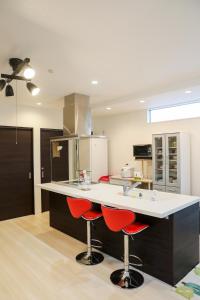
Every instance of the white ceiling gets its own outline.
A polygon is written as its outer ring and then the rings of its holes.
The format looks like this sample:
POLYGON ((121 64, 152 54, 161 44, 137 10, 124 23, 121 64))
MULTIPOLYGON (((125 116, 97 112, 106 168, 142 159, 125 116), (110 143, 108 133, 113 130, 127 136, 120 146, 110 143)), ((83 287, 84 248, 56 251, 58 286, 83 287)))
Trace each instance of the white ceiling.
MULTIPOLYGON (((35 98, 30 97, 22 81, 18 89, 19 99, 22 103, 31 104, 42 101, 44 105, 56 103, 65 95, 74 92, 91 95, 91 103, 95 114, 112 113, 172 103, 191 100, 200 96, 200 1, 192 0, 90 0, 0 0, 0 41, 1 45, 0 56, 0 72, 11 72, 8 63, 9 57, 31 58, 31 62, 37 73, 34 81, 41 89, 41 95, 35 98), (90 84, 95 78, 100 82, 96 87, 90 84), (193 93, 189 95, 184 94, 184 89, 192 89, 193 93), (108 112, 104 107, 112 105, 112 110, 108 112), (48 73, 48 69, 53 69, 53 74, 48 73), (140 104, 141 99, 146 101, 140 104)), ((13 101, 5 98, 2 92, 0 100, 5 101, 13 101)))

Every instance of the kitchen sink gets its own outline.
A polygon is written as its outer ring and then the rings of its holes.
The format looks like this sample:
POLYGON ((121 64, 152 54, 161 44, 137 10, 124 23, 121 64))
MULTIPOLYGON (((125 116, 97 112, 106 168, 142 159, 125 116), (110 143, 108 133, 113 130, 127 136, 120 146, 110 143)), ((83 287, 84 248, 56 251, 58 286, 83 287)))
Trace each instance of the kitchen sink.
POLYGON ((87 190, 91 189, 88 187, 91 185, 97 184, 99 182, 95 182, 93 181, 88 184, 83 184, 85 183, 78 180, 70 180, 68 181, 63 181, 56 182, 54 183, 62 185, 66 186, 73 187, 80 189, 87 190))

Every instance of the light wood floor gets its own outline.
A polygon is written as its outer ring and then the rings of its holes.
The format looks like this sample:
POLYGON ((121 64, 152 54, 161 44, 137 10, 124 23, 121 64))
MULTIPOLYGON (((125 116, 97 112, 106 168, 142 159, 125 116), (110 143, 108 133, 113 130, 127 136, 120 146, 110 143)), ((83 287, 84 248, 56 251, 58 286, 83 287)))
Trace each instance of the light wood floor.
POLYGON ((173 288, 149 276, 144 274, 145 280, 143 287, 133 290, 123 290, 112 285, 109 279, 110 274, 112 271, 122 267, 122 263, 106 255, 104 260, 100 265, 94 266, 84 266, 77 264, 74 258, 76 254, 86 249, 85 245, 78 241, 49 227, 48 216, 48 212, 37 216, 29 216, 11 220, 0 222, 0 300, 36 300, 62 300, 85 299, 118 300, 122 299, 147 300, 151 299, 158 300, 164 300, 183 299, 175 293, 173 288))

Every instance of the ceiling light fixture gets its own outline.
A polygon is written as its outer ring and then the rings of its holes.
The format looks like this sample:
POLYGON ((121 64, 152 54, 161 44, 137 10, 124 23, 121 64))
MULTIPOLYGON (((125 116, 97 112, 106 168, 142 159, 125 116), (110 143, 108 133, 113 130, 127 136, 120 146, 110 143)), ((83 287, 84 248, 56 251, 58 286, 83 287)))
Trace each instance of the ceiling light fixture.
POLYGON ((92 79, 91 84, 96 85, 98 84, 98 81, 97 80, 93 80, 92 79))
POLYGON ((33 96, 35 96, 39 94, 40 90, 37 86, 30 82, 27 82, 26 87, 27 85, 27 88, 32 95, 33 96))
POLYGON ((142 103, 146 102, 143 100, 138 101, 141 103, 142 103))
POLYGON ((5 92, 5 96, 7 97, 14 96, 14 92, 12 87, 9 83, 6 87, 5 92))
POLYGON ((111 110, 113 108, 110 107, 106 107, 106 110, 111 110))
POLYGON ((9 61, 10 66, 11 66, 13 71, 12 74, 1 74, 0 87, 0 91, 4 89, 5 85, 6 86, 6 90, 5 95, 8 96, 13 96, 14 94, 13 89, 10 83, 13 80, 20 80, 28 82, 26 84, 27 88, 32 95, 33 96, 37 96, 40 91, 40 90, 37 86, 30 82, 31 80, 35 75, 35 71, 30 65, 30 60, 29 58, 25 58, 24 60, 17 58, 10 58, 9 61), (23 71, 23 76, 19 76, 18 74, 23 71))
POLYGON ((10 58, 9 61, 10 66, 12 67, 13 73, 15 75, 21 72, 26 65, 30 62, 30 59, 29 58, 25 58, 24 60, 17 58, 10 58))
POLYGON ((188 94, 192 93, 192 91, 190 90, 186 90, 185 93, 188 94))
POLYGON ((35 103, 39 106, 41 106, 43 104, 40 102, 35 103))

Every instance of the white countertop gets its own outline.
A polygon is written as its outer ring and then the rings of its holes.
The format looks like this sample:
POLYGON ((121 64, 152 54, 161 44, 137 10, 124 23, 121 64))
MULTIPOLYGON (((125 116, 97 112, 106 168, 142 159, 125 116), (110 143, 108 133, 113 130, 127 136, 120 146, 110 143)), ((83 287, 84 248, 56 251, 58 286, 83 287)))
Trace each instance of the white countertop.
POLYGON ((46 183, 38 185, 40 188, 64 195, 75 197, 80 197, 85 198, 93 202, 106 205, 129 210, 142 214, 151 216, 159 218, 164 218, 174 213, 192 205, 200 201, 200 197, 168 193, 157 191, 156 194, 156 200, 152 201, 152 190, 137 189, 129 192, 129 196, 123 196, 122 187, 110 184, 104 184, 102 183, 91 185, 91 190, 87 191, 84 191, 76 188, 54 183, 46 183), (140 191, 143 195, 142 199, 139 199, 137 196, 140 191))

